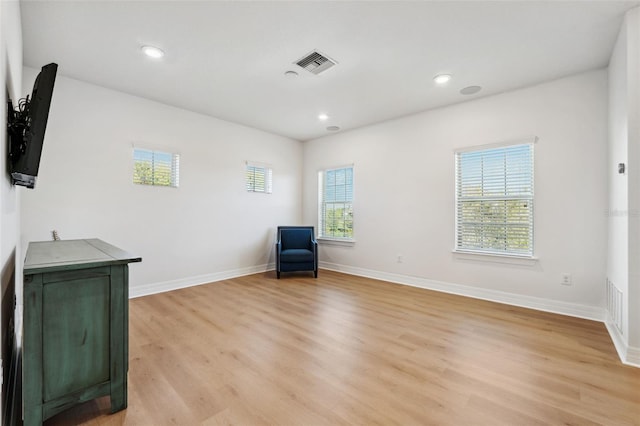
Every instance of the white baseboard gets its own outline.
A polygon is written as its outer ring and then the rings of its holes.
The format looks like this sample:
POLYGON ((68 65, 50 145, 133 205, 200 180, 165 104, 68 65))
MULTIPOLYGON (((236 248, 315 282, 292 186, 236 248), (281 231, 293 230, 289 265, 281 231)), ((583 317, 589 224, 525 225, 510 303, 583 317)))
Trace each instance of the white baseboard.
POLYGON ((325 262, 319 262, 319 266, 325 269, 406 285, 485 300, 543 311, 603 322, 605 317, 605 309, 596 307, 516 294, 452 283, 437 281, 419 277, 396 274, 325 262))
POLYGON ((625 363, 625 364, 640 368, 640 348, 634 347, 627 347, 626 355, 622 362, 625 363))
POLYGON ((275 268, 275 264, 265 264, 260 265, 213 273, 162 282, 139 285, 129 288, 129 298, 134 298, 159 293, 185 288, 238 277, 267 271, 275 268))
MULTIPOLYGON (((356 267, 320 261, 319 268, 360 276, 437 291, 533 309, 603 322, 605 322, 605 313, 604 309, 586 305, 575 304, 547 299, 521 295, 499 291, 427 279, 419 277, 396 274, 356 267)), ((264 264, 256 266, 248 267, 179 279, 130 287, 129 297, 133 298, 234 278, 275 269, 275 264, 264 264)))
POLYGON ((611 319, 607 318, 605 325, 611 337, 617 352, 622 363, 640 368, 640 348, 637 348, 628 346, 619 330, 611 319))

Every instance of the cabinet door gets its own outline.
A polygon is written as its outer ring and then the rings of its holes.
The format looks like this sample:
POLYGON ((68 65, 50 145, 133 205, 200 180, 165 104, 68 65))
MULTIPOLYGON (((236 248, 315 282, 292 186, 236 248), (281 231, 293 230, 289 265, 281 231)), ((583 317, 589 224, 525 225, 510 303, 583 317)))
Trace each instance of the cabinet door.
POLYGON ((110 276, 100 276, 45 283, 43 289, 43 382, 43 398, 44 402, 60 397, 109 380, 110 346, 110 276))

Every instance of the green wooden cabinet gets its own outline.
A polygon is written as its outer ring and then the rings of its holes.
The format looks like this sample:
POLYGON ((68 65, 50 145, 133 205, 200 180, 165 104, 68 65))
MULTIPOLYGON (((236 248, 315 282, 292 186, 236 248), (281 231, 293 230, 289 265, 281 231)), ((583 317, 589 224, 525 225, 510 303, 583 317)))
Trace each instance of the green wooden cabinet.
POLYGON ((127 407, 128 335, 128 263, 142 260, 98 239, 33 242, 29 244, 24 266, 24 279, 23 342, 22 346, 24 426, 41 425, 44 420, 75 405, 100 396, 110 395, 112 413, 127 407))

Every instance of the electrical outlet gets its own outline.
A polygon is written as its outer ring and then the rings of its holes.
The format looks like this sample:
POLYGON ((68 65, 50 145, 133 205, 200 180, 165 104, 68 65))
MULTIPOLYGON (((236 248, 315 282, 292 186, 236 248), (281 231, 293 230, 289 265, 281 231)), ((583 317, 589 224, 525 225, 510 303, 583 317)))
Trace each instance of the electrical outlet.
POLYGON ((562 273, 561 280, 560 284, 565 285, 569 286, 572 285, 572 277, 570 273, 562 273))

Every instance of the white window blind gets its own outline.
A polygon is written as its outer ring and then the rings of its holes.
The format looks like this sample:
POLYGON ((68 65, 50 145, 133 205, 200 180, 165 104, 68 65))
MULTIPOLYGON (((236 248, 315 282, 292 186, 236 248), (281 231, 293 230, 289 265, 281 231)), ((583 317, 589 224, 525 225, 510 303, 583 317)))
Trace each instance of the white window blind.
POLYGON ((133 182, 137 184, 174 187, 179 187, 179 154, 156 151, 138 148, 134 148, 133 157, 133 182))
POLYGON ((529 143, 479 150, 456 152, 456 250, 522 256, 533 256, 533 216, 534 196, 533 143, 529 143))
POLYGON ((272 168, 267 165, 257 163, 247 162, 246 165, 246 188, 248 192, 268 193, 268 194, 272 193, 272 168))
POLYGON ((342 239, 349 240, 353 239, 353 167, 346 167, 342 168, 325 170, 319 173, 319 237, 342 239))

